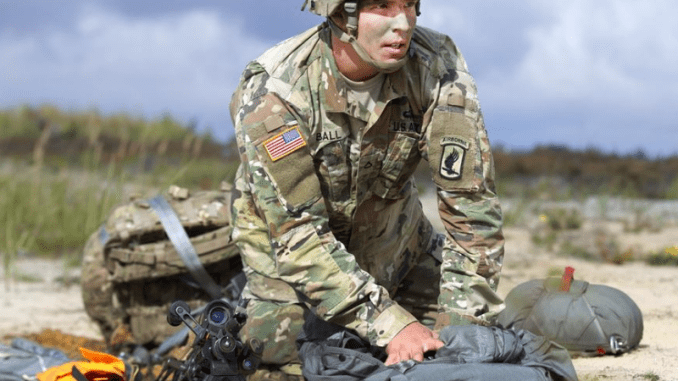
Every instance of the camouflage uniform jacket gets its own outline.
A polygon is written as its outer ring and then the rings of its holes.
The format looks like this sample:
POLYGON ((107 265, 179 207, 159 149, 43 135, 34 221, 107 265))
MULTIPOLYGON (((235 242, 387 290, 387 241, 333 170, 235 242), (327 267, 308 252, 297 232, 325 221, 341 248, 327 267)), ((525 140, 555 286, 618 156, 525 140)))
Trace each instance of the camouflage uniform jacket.
POLYGON ((353 329, 376 345, 384 346, 406 325, 417 320, 389 297, 422 253, 435 250, 436 243, 443 245, 439 305, 446 315, 475 314, 494 299, 503 253, 502 218, 493 180, 493 163, 474 82, 459 51, 448 37, 418 26, 413 38, 408 63, 398 72, 387 75, 373 111, 349 100, 348 87, 332 58, 329 29, 323 24, 277 45, 248 65, 234 94, 230 108, 242 162, 236 178, 237 199, 233 207, 234 238, 239 247, 249 281, 247 293, 251 297, 285 303, 305 303, 318 316, 353 329), (445 240, 437 239, 422 210, 413 174, 421 159, 428 161, 438 193, 439 212, 447 232, 445 240), (356 137, 351 132, 351 123, 361 124, 356 137))

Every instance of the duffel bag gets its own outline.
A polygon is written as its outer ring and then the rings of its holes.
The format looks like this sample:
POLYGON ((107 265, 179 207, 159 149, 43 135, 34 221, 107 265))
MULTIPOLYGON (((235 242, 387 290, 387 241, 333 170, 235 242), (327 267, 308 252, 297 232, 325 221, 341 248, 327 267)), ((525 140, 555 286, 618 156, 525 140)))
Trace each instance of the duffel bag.
POLYGON ((114 349, 126 344, 143 345, 151 348, 157 346, 181 328, 168 325, 166 316, 170 305, 176 300, 185 300, 193 310, 214 299, 233 296, 239 293, 235 281, 244 279, 241 262, 236 248, 231 239, 230 208, 230 184, 223 184, 220 191, 191 191, 174 186, 167 191, 151 199, 133 201, 115 208, 103 225, 91 235, 84 249, 82 272, 82 293, 86 312, 98 325, 108 345, 114 349))
POLYGON ((568 267, 562 277, 551 277, 540 280, 533 280, 520 284, 510 291, 505 300, 506 308, 497 316, 497 324, 503 327, 527 330, 547 338, 565 347, 571 352, 586 354, 617 354, 626 352, 638 346, 642 338, 643 330, 643 319, 641 311, 633 300, 624 292, 608 286, 595 284, 573 279, 574 268, 568 267))

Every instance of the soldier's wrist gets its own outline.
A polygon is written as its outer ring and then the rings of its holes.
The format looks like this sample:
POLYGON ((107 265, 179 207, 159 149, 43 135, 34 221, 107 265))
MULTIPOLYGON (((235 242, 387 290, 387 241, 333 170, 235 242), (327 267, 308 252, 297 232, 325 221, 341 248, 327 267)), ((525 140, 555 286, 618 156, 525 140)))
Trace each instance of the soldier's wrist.
POLYGON ((372 344, 379 346, 384 347, 403 329, 408 325, 414 322, 418 321, 411 313, 401 306, 397 304, 394 304, 383 311, 373 322, 373 328, 376 334, 376 341, 372 344))

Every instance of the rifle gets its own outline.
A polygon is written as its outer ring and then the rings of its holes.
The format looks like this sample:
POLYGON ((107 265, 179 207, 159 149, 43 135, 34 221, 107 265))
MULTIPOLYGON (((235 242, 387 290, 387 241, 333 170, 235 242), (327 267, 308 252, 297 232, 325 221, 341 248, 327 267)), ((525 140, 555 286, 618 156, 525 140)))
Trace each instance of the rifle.
POLYGON ((186 302, 180 300, 173 303, 168 311, 167 320, 170 325, 178 326, 182 323, 196 335, 190 350, 183 361, 172 357, 164 358, 162 369, 155 381, 244 381, 246 375, 253 373, 259 366, 264 345, 257 338, 251 338, 244 344, 239 337, 239 332, 246 320, 245 306, 248 300, 241 300, 235 308, 223 298, 209 302, 196 320, 191 314, 190 308, 186 302))

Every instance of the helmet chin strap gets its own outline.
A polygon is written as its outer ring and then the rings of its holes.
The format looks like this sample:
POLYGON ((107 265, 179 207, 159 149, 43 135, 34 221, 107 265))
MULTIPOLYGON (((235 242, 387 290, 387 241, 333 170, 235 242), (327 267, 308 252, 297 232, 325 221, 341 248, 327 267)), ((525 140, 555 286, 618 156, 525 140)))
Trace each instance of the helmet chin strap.
POLYGON ((357 41, 357 29, 358 19, 357 2, 346 1, 343 6, 348 14, 348 20, 347 25, 348 33, 340 28, 329 16, 327 19, 328 24, 333 34, 339 38, 343 42, 351 45, 361 59, 375 68, 379 71, 385 73, 392 73, 397 71, 405 65, 408 59, 408 54, 396 61, 387 63, 383 62, 379 62, 371 57, 368 53, 357 41))

